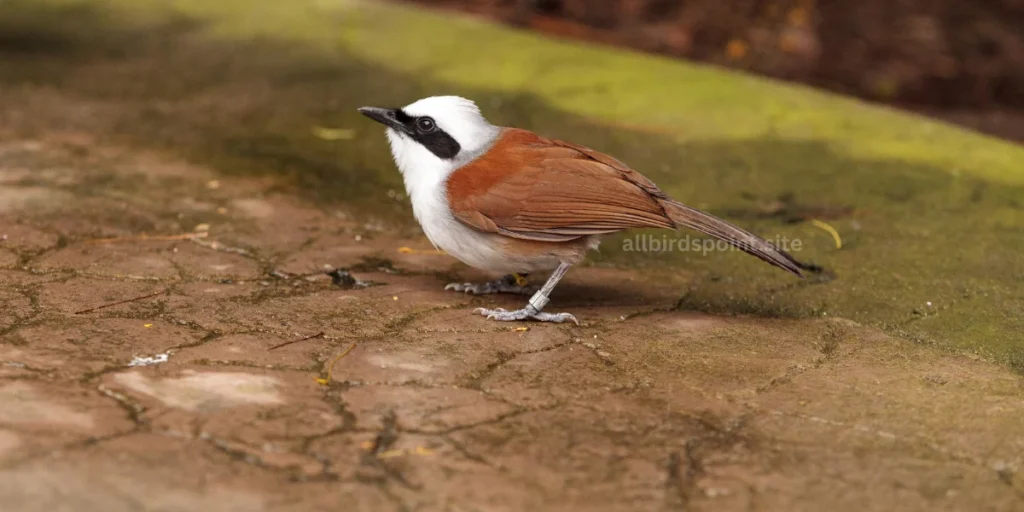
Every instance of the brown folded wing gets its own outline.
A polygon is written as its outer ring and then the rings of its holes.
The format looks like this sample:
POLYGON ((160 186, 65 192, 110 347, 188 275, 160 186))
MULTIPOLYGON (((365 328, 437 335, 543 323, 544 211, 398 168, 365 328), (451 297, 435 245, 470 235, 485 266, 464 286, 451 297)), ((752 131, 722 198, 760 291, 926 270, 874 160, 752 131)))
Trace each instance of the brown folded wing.
POLYGON ((499 139, 486 154, 451 174, 447 183, 447 198, 453 214, 460 221, 479 230, 522 239, 557 242, 641 227, 671 228, 686 227, 720 239, 771 264, 800 276, 804 265, 760 237, 706 213, 686 206, 668 197, 652 182, 616 159, 585 147, 555 140, 548 140, 526 130, 505 129, 499 139))
POLYGON ((525 130, 507 129, 488 153, 453 173, 448 180, 448 201, 456 218, 474 228, 518 238, 547 241, 565 241, 588 235, 603 234, 635 227, 673 228, 674 224, 656 198, 665 197, 653 183, 615 159, 582 147, 543 138, 525 130))

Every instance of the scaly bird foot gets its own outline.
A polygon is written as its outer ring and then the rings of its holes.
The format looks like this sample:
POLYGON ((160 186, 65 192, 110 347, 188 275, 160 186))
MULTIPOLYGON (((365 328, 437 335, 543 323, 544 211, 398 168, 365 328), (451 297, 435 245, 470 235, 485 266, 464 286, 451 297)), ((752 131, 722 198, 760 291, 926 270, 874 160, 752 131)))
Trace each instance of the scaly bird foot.
POLYGON ((579 321, 572 314, 566 313, 551 313, 539 312, 530 307, 522 309, 513 311, 508 311, 502 308, 491 309, 481 308, 474 309, 474 312, 482 315, 489 319, 501 321, 512 321, 533 320, 545 322, 563 323, 567 321, 571 321, 579 326, 579 321))
POLYGON ((451 290, 478 295, 500 293, 507 293, 523 295, 530 295, 536 291, 538 287, 529 286, 524 278, 516 274, 511 274, 505 276, 500 279, 483 283, 451 283, 445 286, 445 290, 451 290))

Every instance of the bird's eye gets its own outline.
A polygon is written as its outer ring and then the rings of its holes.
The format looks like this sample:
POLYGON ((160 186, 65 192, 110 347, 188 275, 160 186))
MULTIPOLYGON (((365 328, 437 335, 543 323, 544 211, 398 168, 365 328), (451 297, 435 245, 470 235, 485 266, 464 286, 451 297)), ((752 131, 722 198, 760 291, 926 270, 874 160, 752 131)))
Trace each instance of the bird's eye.
POLYGON ((424 117, 417 120, 417 127, 419 131, 424 132, 430 132, 436 129, 436 125, 433 119, 428 117, 424 117))

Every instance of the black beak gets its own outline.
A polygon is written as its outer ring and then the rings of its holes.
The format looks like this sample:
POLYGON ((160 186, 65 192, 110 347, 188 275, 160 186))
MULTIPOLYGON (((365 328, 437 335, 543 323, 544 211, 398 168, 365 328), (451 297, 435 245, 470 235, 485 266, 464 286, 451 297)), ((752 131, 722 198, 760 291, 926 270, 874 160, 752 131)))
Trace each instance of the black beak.
POLYGON ((400 120, 397 109, 391 109, 375 107, 362 107, 357 110, 365 116, 399 132, 408 134, 411 133, 410 129, 400 120))

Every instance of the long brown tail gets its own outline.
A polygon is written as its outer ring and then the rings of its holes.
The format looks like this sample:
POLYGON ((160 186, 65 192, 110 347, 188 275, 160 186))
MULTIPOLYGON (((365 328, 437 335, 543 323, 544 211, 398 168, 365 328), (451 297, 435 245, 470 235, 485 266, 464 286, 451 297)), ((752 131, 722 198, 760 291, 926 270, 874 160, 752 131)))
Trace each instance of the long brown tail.
POLYGON ((786 270, 802 278, 801 269, 809 269, 809 266, 799 262, 792 256, 763 239, 729 223, 701 211, 671 200, 665 200, 661 202, 669 217, 677 226, 684 226, 719 239, 770 264, 786 270))

